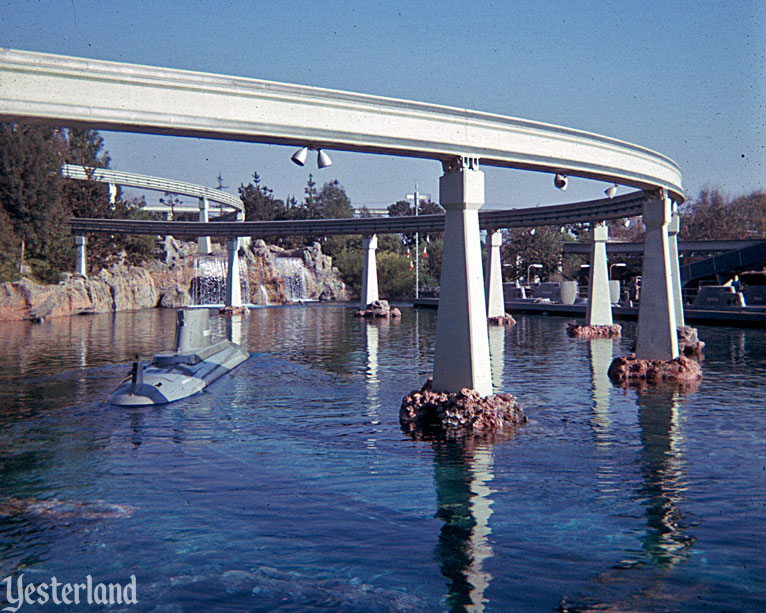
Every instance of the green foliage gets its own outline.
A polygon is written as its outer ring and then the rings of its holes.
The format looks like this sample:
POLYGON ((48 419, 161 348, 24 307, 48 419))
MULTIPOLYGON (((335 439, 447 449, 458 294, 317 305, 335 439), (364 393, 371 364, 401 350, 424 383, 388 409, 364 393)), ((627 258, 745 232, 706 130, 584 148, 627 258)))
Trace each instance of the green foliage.
POLYGON ((246 185, 240 185, 239 190, 239 194, 245 208, 245 219, 251 221, 260 221, 281 220, 294 218, 289 213, 288 209, 283 201, 273 197, 273 189, 261 184, 261 179, 257 172, 253 172, 253 182, 246 185))
MULTIPOLYGON (((38 281, 55 283, 62 272, 71 271, 74 265, 74 247, 68 221, 71 216, 99 218, 144 218, 147 214, 137 210, 142 201, 124 201, 120 196, 112 204, 107 185, 96 181, 63 180, 60 172, 61 164, 65 162, 92 168, 107 168, 111 159, 103 149, 104 141, 97 131, 0 124, 0 245, 0 277, 4 280, 17 278, 20 247, 24 242, 24 258, 27 269, 38 281)), ((88 240, 88 262, 92 272, 117 261, 138 263, 152 256, 155 248, 155 238, 140 237, 93 235, 88 240)))
POLYGON ((363 253, 359 250, 352 250, 344 250, 337 254, 333 259, 333 265, 337 267, 341 275, 344 282, 351 290, 353 295, 357 297, 361 296, 361 288, 363 269, 363 253))
POLYGON ((18 278, 18 262, 17 257, 19 256, 21 241, 15 233, 10 218, 3 208, 0 208, 0 282, 12 281, 18 278))
MULTIPOLYGON (((414 271, 410 270, 410 262, 404 255, 390 252, 382 252, 378 250, 376 257, 380 297, 391 300, 411 298, 414 292, 414 271)), ((360 249, 347 249, 335 256, 333 263, 339 270, 345 283, 350 287, 354 296, 358 298, 361 294, 364 255, 360 249)))
POLYGON ((567 229, 547 226, 542 226, 534 228, 515 228, 503 231, 503 244, 501 248, 503 265, 503 275, 504 281, 512 281, 527 277, 530 265, 541 264, 544 268, 536 270, 532 276, 539 276, 544 279, 560 274, 567 278, 571 278, 579 270, 579 266, 567 258, 562 259, 562 250, 564 242, 574 240, 567 229))
POLYGON ((21 240, 25 246, 25 257, 33 275, 41 281, 56 281, 60 272, 71 268, 73 261, 72 244, 68 229, 68 211, 62 200, 62 179, 60 173, 63 143, 60 132, 51 128, 38 126, 19 126, 15 124, 0 124, 0 205, 5 215, 3 223, 11 227, 11 245, 4 244, 3 261, 17 261, 21 240))
POLYGON ((409 267, 409 260, 404 256, 394 253, 385 252, 377 254, 377 266, 379 285, 379 292, 382 298, 390 300, 404 299, 412 297, 414 292, 414 272, 409 267))

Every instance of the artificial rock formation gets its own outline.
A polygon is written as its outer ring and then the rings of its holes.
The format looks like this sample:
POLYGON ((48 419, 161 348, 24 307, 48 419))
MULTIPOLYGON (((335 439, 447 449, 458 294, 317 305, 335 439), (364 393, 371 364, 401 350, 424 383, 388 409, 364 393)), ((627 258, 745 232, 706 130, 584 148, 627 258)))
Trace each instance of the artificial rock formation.
POLYGON ((621 327, 619 324, 605 325, 591 325, 570 323, 567 327, 567 333, 570 337, 574 337, 587 339, 594 338, 619 338, 621 335, 621 327))
MULTIPOLYGON (((0 284, 0 321, 21 320, 43 321, 47 318, 80 314, 135 310, 158 307, 178 309, 192 304, 191 290, 195 282, 196 243, 180 241, 171 237, 162 240, 163 259, 145 262, 139 267, 116 265, 88 277, 68 273, 61 276, 61 281, 54 285, 42 285, 27 279, 0 284)), ((331 258, 322 253, 319 243, 314 243, 311 247, 289 251, 256 241, 254 249, 245 251, 250 292, 243 300, 255 304, 282 304, 287 302, 284 283, 274 264, 275 257, 285 256, 300 258, 305 268, 307 300, 348 300, 350 294, 331 258)), ((224 248, 213 242, 213 255, 222 255, 224 248)))
POLYGON ((391 308, 387 300, 376 300, 368 304, 366 310, 359 310, 354 313, 354 317, 377 318, 397 318, 401 317, 401 313, 399 309, 395 307, 391 308))
POLYGON ((0 320, 26 320, 42 321, 47 318, 80 314, 142 309, 156 306, 158 301, 158 293, 150 275, 144 269, 121 266, 117 266, 109 270, 103 270, 97 275, 87 278, 77 275, 67 274, 62 276, 62 280, 57 285, 41 285, 27 279, 0 285, 0 320))
POLYGON ((404 431, 413 436, 446 436, 451 437, 469 434, 488 435, 511 432, 519 424, 527 421, 514 396, 502 393, 484 397, 474 390, 464 389, 456 393, 440 393, 432 391, 432 381, 430 377, 421 389, 412 392, 402 400, 400 411, 400 424, 404 431))
POLYGON ((696 328, 689 326, 682 326, 677 329, 678 333, 678 345, 679 353, 685 356, 699 360, 702 358, 702 352, 706 343, 699 340, 696 328))
POLYGON ((634 353, 627 357, 622 357, 614 359, 608 371, 608 376, 614 383, 626 386, 638 386, 664 384, 695 385, 702 378, 702 370, 697 360, 681 355, 672 360, 655 360, 637 359, 634 353))
POLYGON ((488 317, 488 324, 493 325, 501 325, 510 326, 516 324, 516 320, 510 314, 506 313, 504 315, 498 316, 488 317))

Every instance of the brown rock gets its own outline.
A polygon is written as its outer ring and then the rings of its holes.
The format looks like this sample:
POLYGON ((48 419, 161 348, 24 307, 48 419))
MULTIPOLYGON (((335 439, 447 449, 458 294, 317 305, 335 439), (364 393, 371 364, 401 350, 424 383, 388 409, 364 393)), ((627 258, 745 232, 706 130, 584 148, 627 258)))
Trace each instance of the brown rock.
POLYGON ((699 340, 696 328, 689 326, 683 326, 677 328, 678 334, 678 347, 681 354, 698 360, 702 358, 702 352, 706 343, 699 340))
POLYGON ((572 337, 583 338, 617 338, 621 336, 621 327, 619 324, 607 325, 588 325, 569 323, 567 329, 567 334, 572 337))
POLYGON ((672 360, 655 360, 637 359, 633 353, 630 357, 615 358, 609 368, 608 375, 613 382, 626 386, 640 386, 676 383, 686 386, 695 387, 702 376, 701 367, 697 361, 682 355, 672 360))
POLYGON ((396 318, 401 317, 401 311, 397 308, 391 308, 387 300, 376 300, 368 304, 366 310, 357 310, 354 314, 355 317, 375 318, 396 318))
POLYGON ((432 381, 430 377, 420 391, 416 390, 403 398, 400 410, 400 425, 404 431, 415 437, 425 436, 429 437, 452 436, 471 434, 486 435, 498 433, 510 433, 517 425, 527 420, 513 395, 503 393, 484 397, 474 390, 464 389, 456 393, 438 393, 431 390, 432 381))
POLYGON ((506 313, 503 316, 488 317, 488 324, 493 325, 501 325, 510 326, 516 324, 516 320, 510 314, 506 313))

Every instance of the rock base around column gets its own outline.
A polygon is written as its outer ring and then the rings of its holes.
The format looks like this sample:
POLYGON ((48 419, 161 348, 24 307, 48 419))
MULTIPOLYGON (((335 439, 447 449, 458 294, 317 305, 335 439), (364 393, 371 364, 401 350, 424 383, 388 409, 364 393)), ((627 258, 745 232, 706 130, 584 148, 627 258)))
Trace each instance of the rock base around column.
POLYGON ((457 437, 470 434, 481 435, 510 434, 517 425, 527 421, 514 396, 502 393, 484 397, 474 390, 464 389, 456 393, 438 393, 432 391, 432 379, 429 378, 421 390, 412 392, 402 400, 400 412, 400 424, 403 430, 413 436, 426 438, 457 437))
POLYGON ((516 320, 510 314, 506 313, 504 315, 498 316, 488 317, 488 324, 493 325, 498 325, 511 326, 516 324, 516 320))
POLYGON ((567 328, 567 334, 571 337, 583 338, 587 339, 594 338, 617 338, 621 337, 621 325, 617 324, 609 325, 590 325, 570 323, 567 328))
POLYGON ((235 315, 244 314, 248 312, 247 307, 241 306, 227 306, 219 309, 219 314, 226 316, 230 316, 235 315))
POLYGON ((396 318, 401 317, 401 313, 399 309, 395 307, 391 308, 387 300, 376 300, 368 304, 366 310, 359 310, 354 313, 354 317, 377 318, 396 318))
POLYGON ((672 360, 655 360, 637 359, 633 353, 628 357, 615 358, 609 368, 608 375, 613 382, 627 387, 632 386, 643 387, 649 385, 677 384, 683 387, 695 388, 702 376, 702 369, 696 360, 682 355, 672 360))

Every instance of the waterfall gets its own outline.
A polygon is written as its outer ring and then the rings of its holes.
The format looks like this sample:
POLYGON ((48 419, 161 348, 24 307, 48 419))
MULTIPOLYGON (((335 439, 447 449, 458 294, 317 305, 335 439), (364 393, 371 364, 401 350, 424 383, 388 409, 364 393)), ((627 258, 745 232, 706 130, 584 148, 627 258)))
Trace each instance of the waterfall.
POLYGON ((259 290, 259 291, 263 305, 269 305, 269 299, 267 291, 264 285, 260 283, 259 290))
POLYGON ((307 272, 302 258, 292 257, 276 257, 274 260, 276 269, 283 281, 285 290, 285 295, 288 301, 293 302, 300 301, 308 299, 307 288, 308 285, 306 276, 307 272))
MULTIPOLYGON (((223 306, 225 302, 227 271, 228 266, 226 255, 199 255, 194 257, 194 276, 192 280, 190 291, 193 305, 202 306, 223 306)), ((240 270, 240 283, 243 303, 249 303, 249 281, 247 271, 247 263, 243 258, 239 258, 240 270)))

